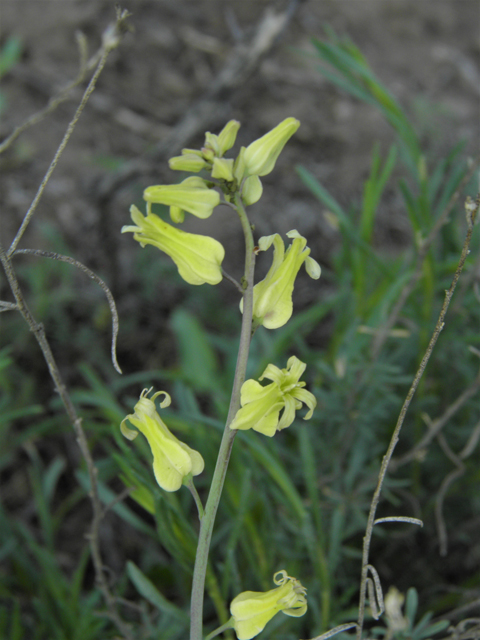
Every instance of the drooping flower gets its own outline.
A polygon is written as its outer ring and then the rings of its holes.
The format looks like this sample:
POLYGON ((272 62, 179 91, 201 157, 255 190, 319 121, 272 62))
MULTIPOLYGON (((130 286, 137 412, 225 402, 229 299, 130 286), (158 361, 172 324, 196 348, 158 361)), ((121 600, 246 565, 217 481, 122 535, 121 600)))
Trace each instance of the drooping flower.
POLYGON ((149 213, 145 218, 136 206, 132 205, 130 211, 132 219, 135 224, 122 227, 122 233, 133 232, 134 238, 143 247, 148 244, 154 245, 172 258, 178 269, 180 276, 187 282, 194 285, 209 284, 217 284, 223 279, 221 266, 225 253, 223 246, 216 240, 207 236, 188 233, 174 227, 166 223, 157 215, 149 213))
MULTIPOLYGON (((274 243, 274 255, 272 264, 265 278, 254 287, 253 294, 253 316, 255 324, 264 326, 268 329, 273 329, 283 326, 291 317, 293 310, 292 296, 295 280, 299 270, 304 262, 308 274, 314 279, 319 279, 321 271, 320 265, 310 256, 310 250, 306 245, 306 239, 295 230, 287 232, 288 237, 294 240, 285 253, 285 245, 279 234, 265 236, 259 239, 259 250, 265 251, 274 243)), ((243 298, 239 306, 243 312, 243 298)))
POLYGON ((287 575, 287 571, 283 570, 276 573, 272 579, 278 587, 266 592, 245 591, 241 593, 231 602, 230 609, 232 616, 232 625, 235 630, 238 640, 250 640, 260 633, 271 619, 280 611, 288 616, 297 617, 303 616, 307 610, 306 588, 296 579, 287 575))
POLYGON ((138 431, 129 428, 125 424, 127 420, 140 431, 146 438, 150 446, 153 456, 153 468, 156 480, 160 487, 169 492, 178 490, 187 476, 196 476, 204 470, 204 460, 200 454, 177 439, 169 430, 157 412, 154 401, 160 394, 166 397, 159 405, 164 408, 170 405, 171 399, 168 393, 161 391, 154 394, 151 398, 146 397, 150 390, 144 389, 134 409, 134 414, 128 414, 119 427, 123 435, 130 440, 136 439, 138 431))
POLYGON ((290 426, 294 420, 296 411, 302 407, 302 402, 310 409, 303 419, 310 420, 317 403, 315 396, 304 388, 306 383, 300 380, 307 366, 294 356, 288 359, 286 369, 280 369, 272 364, 268 365, 259 380, 267 379, 272 381, 269 385, 263 386, 253 379, 245 381, 241 389, 241 406, 230 425, 230 429, 248 430, 252 429, 265 435, 271 437, 277 432, 290 426))
POLYGON ((206 182, 202 178, 195 176, 191 176, 178 184, 172 185, 158 185, 147 187, 144 192, 143 197, 147 203, 157 203, 167 205, 174 209, 175 213, 172 219, 177 222, 183 221, 179 215, 177 209, 191 213, 197 217, 204 219, 209 217, 212 213, 214 208, 220 203, 220 194, 207 186, 206 182))
POLYGON ((245 170, 245 175, 253 175, 262 176, 266 175, 272 171, 278 157, 291 136, 296 132, 300 125, 299 121, 292 117, 287 118, 265 135, 251 143, 245 150, 244 154, 245 170))

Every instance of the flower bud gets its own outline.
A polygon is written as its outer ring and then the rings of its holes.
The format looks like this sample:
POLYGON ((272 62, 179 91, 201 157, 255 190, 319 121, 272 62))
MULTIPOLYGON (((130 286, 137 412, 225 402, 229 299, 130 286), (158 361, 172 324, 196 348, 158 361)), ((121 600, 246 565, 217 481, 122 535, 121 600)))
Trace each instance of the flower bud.
POLYGON ((205 150, 209 150, 216 158, 222 158, 226 151, 227 151, 234 145, 240 124, 238 121, 233 120, 229 121, 218 135, 213 134, 207 131, 205 135, 204 156, 205 158, 205 150))
POLYGON ((213 161, 213 166, 211 174, 212 178, 220 179, 224 180, 228 182, 233 182, 233 166, 234 162, 233 159, 218 158, 216 157, 213 161))
POLYGON ((263 187, 259 177, 255 175, 252 175, 245 180, 244 185, 242 191, 242 199, 245 205, 248 206, 257 202, 261 198, 263 191, 263 187))
POLYGON ((145 189, 143 196, 148 203, 157 203, 177 207, 194 215, 203 219, 207 218, 212 214, 213 210, 220 202, 220 195, 215 190, 208 188, 205 181, 199 177, 193 176, 186 179, 179 184, 173 185, 161 185, 151 186, 145 189))
POLYGON ((233 147, 235 143, 238 131, 240 127, 240 121, 232 120, 227 123, 218 136, 218 140, 219 156, 222 158, 226 151, 227 151, 233 147))
POLYGON ((200 171, 205 168, 208 168, 208 164, 199 155, 195 154, 186 154, 174 157, 169 159, 168 161, 170 169, 175 170, 191 172, 196 173, 200 171))
POLYGON ((286 119, 272 130, 252 143, 246 148, 244 157, 245 165, 245 175, 251 175, 264 176, 271 172, 279 155, 290 138, 297 130, 300 125, 299 121, 292 117, 286 119))

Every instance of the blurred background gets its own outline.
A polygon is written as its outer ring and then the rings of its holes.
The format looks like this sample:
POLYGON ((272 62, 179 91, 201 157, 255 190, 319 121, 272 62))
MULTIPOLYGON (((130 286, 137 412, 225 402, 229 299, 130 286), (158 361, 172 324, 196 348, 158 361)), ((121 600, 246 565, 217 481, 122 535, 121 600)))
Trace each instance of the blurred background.
MULTIPOLYGON (((161 495, 150 478, 148 446, 120 442, 118 422, 131 411, 143 385, 169 390, 173 399, 169 425, 204 455, 208 468, 197 484, 204 497, 227 406, 239 331, 238 295, 231 285, 188 287, 168 258, 119 234, 133 202, 141 206, 144 187, 179 180, 166 161, 185 147, 200 148, 207 130, 217 134, 230 118, 241 122, 236 151, 292 115, 302 123, 264 183, 263 198, 250 209, 256 237, 297 228, 324 272, 315 283, 302 270, 295 288, 293 320, 279 332, 258 331, 248 375, 259 376, 269 361, 282 367, 293 352, 309 364, 309 387, 320 401, 316 416, 269 441, 249 432, 239 439, 214 544, 206 617, 210 631, 227 615, 225 604, 242 589, 270 589, 273 572, 285 568, 309 587, 310 612, 306 618, 267 628, 262 638, 309 637, 355 617, 362 537, 376 476, 402 401, 433 329, 463 243, 465 193, 475 196, 479 177, 462 182, 480 148, 480 6, 477 0, 304 0, 299 2, 234 0, 130 0, 120 6, 131 11, 130 30, 112 53, 20 245, 74 256, 101 276, 114 293, 120 318, 118 358, 125 375, 121 379, 109 362, 111 331, 110 311, 101 290, 72 266, 27 255, 13 258, 29 305, 45 331, 84 422, 99 468, 105 505, 127 486, 145 489, 144 505, 128 497, 104 518, 100 540, 113 591, 136 604, 121 613, 142 631, 137 637, 184 638, 195 537, 195 515, 188 495, 161 495), (420 268, 422 276, 395 323, 399 335, 372 352, 372 340, 415 270, 420 238, 425 238, 461 184, 459 203, 420 268), (140 588, 144 577, 159 591, 149 599, 140 588), (142 575, 126 571, 127 561, 135 562, 142 575)), ((91 518, 86 475, 72 431, 56 397, 41 353, 19 314, 0 313, 1 544, 0 637, 10 638, 114 638, 115 626, 96 612, 104 607, 96 590, 85 538, 91 518)), ((462 289, 406 426, 396 469, 386 489, 383 515, 411 515, 425 520, 423 531, 397 524, 375 536, 372 556, 385 588, 418 589, 419 611, 409 600, 412 626, 428 611, 455 624, 480 613, 479 476, 475 429, 479 420, 477 388, 479 312, 478 226, 462 289), (420 446, 429 424, 446 416, 446 441, 420 446), (449 410, 467 388, 472 390, 451 419, 449 410)), ((3 0, 0 39, 0 136, 2 140, 75 78, 79 69, 78 30, 87 37, 89 56, 99 48, 103 31, 116 15, 112 1, 3 0)), ((42 180, 87 84, 83 82, 42 122, 28 129, 0 156, 1 244, 8 248, 42 180)), ((244 240, 232 212, 221 207, 206 221, 188 218, 183 228, 216 237, 226 248, 225 270, 240 279, 244 240)), ((260 257, 257 280, 268 270, 270 256, 260 257)), ((1 300, 12 300, 3 274, 0 278, 1 300)))

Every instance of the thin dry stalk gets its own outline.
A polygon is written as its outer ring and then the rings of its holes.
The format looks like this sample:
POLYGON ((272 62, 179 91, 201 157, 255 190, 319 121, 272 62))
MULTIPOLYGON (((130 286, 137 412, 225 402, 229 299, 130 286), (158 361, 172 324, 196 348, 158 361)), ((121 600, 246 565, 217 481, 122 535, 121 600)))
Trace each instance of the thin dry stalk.
POLYGON ((448 407, 441 416, 429 424, 429 429, 417 444, 409 451, 399 458, 392 459, 391 464, 391 470, 395 470, 407 463, 424 455, 428 446, 436 436, 438 436, 443 428, 464 405, 471 398, 480 390, 480 372, 475 379, 449 407, 448 407))
MULTIPOLYGON (((97 472, 82 425, 81 419, 78 415, 65 385, 45 334, 44 326, 36 321, 27 304, 16 275, 11 259, 34 213, 51 175, 65 147, 105 65, 109 53, 119 45, 121 35, 125 30, 125 22, 129 14, 117 8, 117 20, 104 31, 102 47, 94 58, 97 66, 80 103, 59 147, 30 207, 7 253, 0 243, 0 260, 16 303, 0 302, 1 311, 16 310, 20 312, 36 339, 44 356, 51 377, 74 429, 79 447, 86 463, 90 486, 89 494, 93 511, 92 524, 88 535, 97 583, 105 599, 108 611, 105 615, 109 617, 127 640, 134 640, 129 627, 118 614, 116 598, 111 593, 105 574, 105 569, 101 555, 99 541, 99 527, 105 512, 99 497, 97 477, 97 472)), ((82 265, 80 266, 92 279, 100 280, 95 274, 82 265)), ((50 108, 50 112, 62 101, 58 99, 50 108)), ((18 136, 25 128, 21 128, 12 134, 18 136)), ((63 256, 54 256, 65 261, 73 261, 63 256)), ((110 293, 104 284, 104 290, 108 297, 110 293)), ((110 305, 115 318, 114 306, 110 305)))
POLYGON ((383 485, 394 450, 399 439, 400 434, 407 412, 432 353, 439 336, 444 327, 445 317, 461 273, 468 255, 475 219, 480 208, 480 192, 475 202, 468 198, 465 204, 467 224, 467 231, 460 259, 450 287, 446 292, 444 302, 432 336, 402 407, 390 442, 386 453, 382 461, 377 484, 371 503, 363 546, 362 563, 357 634, 357 640, 361 640, 364 621, 367 595, 367 583, 369 568, 369 553, 376 512, 378 506, 383 485))
POLYGON ((460 194, 471 179, 480 164, 480 155, 473 162, 458 187, 452 195, 448 203, 443 211, 440 215, 426 239, 422 242, 418 252, 415 267, 411 277, 403 289, 387 320, 377 333, 371 347, 371 352, 372 360, 375 360, 380 352, 409 296, 415 287, 422 274, 423 263, 431 246, 438 234, 440 230, 447 222, 450 214, 458 199, 460 194))

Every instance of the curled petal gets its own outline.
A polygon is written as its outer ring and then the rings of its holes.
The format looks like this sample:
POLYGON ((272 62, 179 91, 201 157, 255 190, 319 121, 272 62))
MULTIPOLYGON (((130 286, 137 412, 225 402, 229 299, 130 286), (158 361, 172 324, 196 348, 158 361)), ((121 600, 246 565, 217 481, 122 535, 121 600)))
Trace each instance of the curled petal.
POLYGON ((264 592, 247 591, 240 594, 231 602, 230 610, 232 615, 234 628, 239 640, 250 640, 260 633, 274 616, 281 611, 287 615, 300 616, 307 611, 306 590, 299 581, 288 576, 283 572, 277 572, 285 575, 280 583, 276 581, 275 584, 279 584, 277 588, 264 592))
POLYGON ((302 403, 306 405, 310 409, 304 417, 304 421, 310 419, 317 404, 317 401, 315 397, 312 393, 305 389, 297 388, 292 393, 293 397, 297 399, 302 403))

